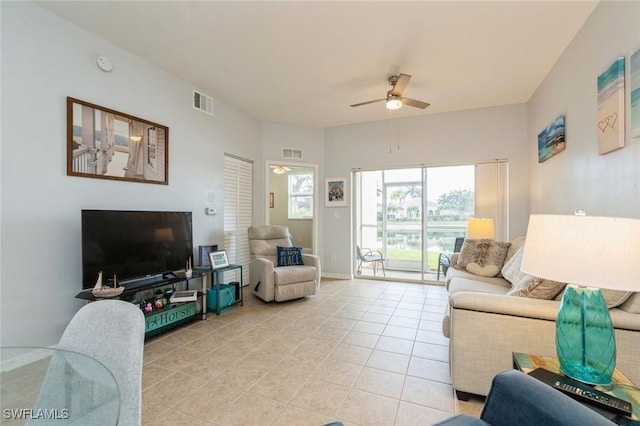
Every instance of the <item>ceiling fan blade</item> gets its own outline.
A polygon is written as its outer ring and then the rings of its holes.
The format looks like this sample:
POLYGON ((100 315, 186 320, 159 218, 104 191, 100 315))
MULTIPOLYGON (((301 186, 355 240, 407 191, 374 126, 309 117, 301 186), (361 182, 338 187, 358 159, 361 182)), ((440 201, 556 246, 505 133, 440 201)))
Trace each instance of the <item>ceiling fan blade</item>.
POLYGON ((401 99, 403 103, 410 106, 419 108, 423 109, 427 108, 431 104, 424 102, 408 98, 402 97, 401 99))
POLYGON ((365 105, 379 102, 384 101, 386 101, 386 99, 380 99, 376 100, 370 101, 354 104, 349 106, 353 107, 356 107, 365 105))
POLYGON ((411 77, 411 75, 403 74, 399 74, 398 79, 391 92, 392 94, 397 96, 401 96, 411 77))

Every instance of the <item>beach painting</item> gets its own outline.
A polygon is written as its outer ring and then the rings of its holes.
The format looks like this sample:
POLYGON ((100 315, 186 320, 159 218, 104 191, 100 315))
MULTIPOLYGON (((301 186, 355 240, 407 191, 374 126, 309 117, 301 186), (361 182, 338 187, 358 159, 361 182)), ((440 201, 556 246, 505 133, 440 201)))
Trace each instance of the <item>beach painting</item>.
POLYGON ((630 95, 631 99, 630 102, 630 128, 632 138, 640 139, 640 48, 631 56, 630 65, 630 95))
POLYGON ((557 154, 565 150, 565 115, 560 115, 538 135, 538 162, 541 163, 547 160, 557 154))
POLYGON ((597 127, 598 139, 598 154, 602 155, 624 147, 625 141, 625 57, 620 57, 601 74, 597 77, 598 99, 597 127))
POLYGON ((168 185, 168 127, 145 120, 120 112, 68 97, 67 102, 67 175, 168 185))

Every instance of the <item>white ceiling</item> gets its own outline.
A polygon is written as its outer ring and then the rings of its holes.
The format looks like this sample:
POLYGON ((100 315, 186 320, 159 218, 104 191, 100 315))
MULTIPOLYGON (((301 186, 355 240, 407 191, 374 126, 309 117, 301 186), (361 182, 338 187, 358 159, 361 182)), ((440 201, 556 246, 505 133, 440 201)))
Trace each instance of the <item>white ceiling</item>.
POLYGON ((39 4, 190 83, 196 88, 263 121, 324 127, 389 118, 383 102, 351 109, 350 104, 383 98, 389 88, 387 77, 402 72, 413 76, 404 93, 407 97, 432 103, 425 111, 407 106, 392 113, 391 118, 527 102, 560 55, 597 5, 598 1, 385 1, 379 2, 357 1, 256 1, 181 1, 167 2, 145 1, 46 1, 39 4))

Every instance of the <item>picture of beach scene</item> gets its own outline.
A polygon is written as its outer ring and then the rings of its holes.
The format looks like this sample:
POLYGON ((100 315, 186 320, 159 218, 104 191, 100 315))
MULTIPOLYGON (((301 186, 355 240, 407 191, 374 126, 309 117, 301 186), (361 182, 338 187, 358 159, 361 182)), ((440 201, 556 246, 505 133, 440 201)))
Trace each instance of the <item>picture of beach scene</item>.
POLYGON ((538 135, 538 160, 540 164, 557 154, 565 150, 565 115, 560 115, 538 135))
POLYGON ((630 125, 631 137, 640 139, 640 48, 631 56, 630 65, 630 125))
POLYGON ((598 153, 602 155, 624 147, 625 141, 625 87, 624 83, 625 75, 625 57, 620 57, 605 71, 597 77, 598 97, 598 112, 597 116, 598 140, 598 153))
POLYGON ((74 99, 68 97, 68 162, 67 171, 69 175, 167 184, 166 168, 167 136, 168 128, 121 113, 74 99))

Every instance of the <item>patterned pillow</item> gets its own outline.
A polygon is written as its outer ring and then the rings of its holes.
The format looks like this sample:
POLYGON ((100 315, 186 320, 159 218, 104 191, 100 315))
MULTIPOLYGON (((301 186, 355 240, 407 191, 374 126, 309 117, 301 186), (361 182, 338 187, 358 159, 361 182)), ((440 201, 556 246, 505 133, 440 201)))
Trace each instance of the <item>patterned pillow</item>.
POLYGON ((507 280, 513 285, 519 282, 526 277, 532 278, 531 276, 520 271, 523 256, 524 246, 521 246, 510 259, 506 261, 501 271, 503 277, 507 280))
POLYGON ((299 265, 303 265, 302 256, 302 248, 298 247, 285 247, 277 246, 277 267, 284 266, 299 265))
POLYGON ((502 269, 510 244, 506 242, 498 242, 494 240, 486 239, 472 240, 474 239, 466 239, 463 244, 455 269, 462 269, 477 275, 489 277, 496 276, 502 269))
POLYGON ((514 284, 512 288, 506 295, 548 300, 552 300, 564 290, 566 284, 529 276, 525 276, 524 278, 514 284))

